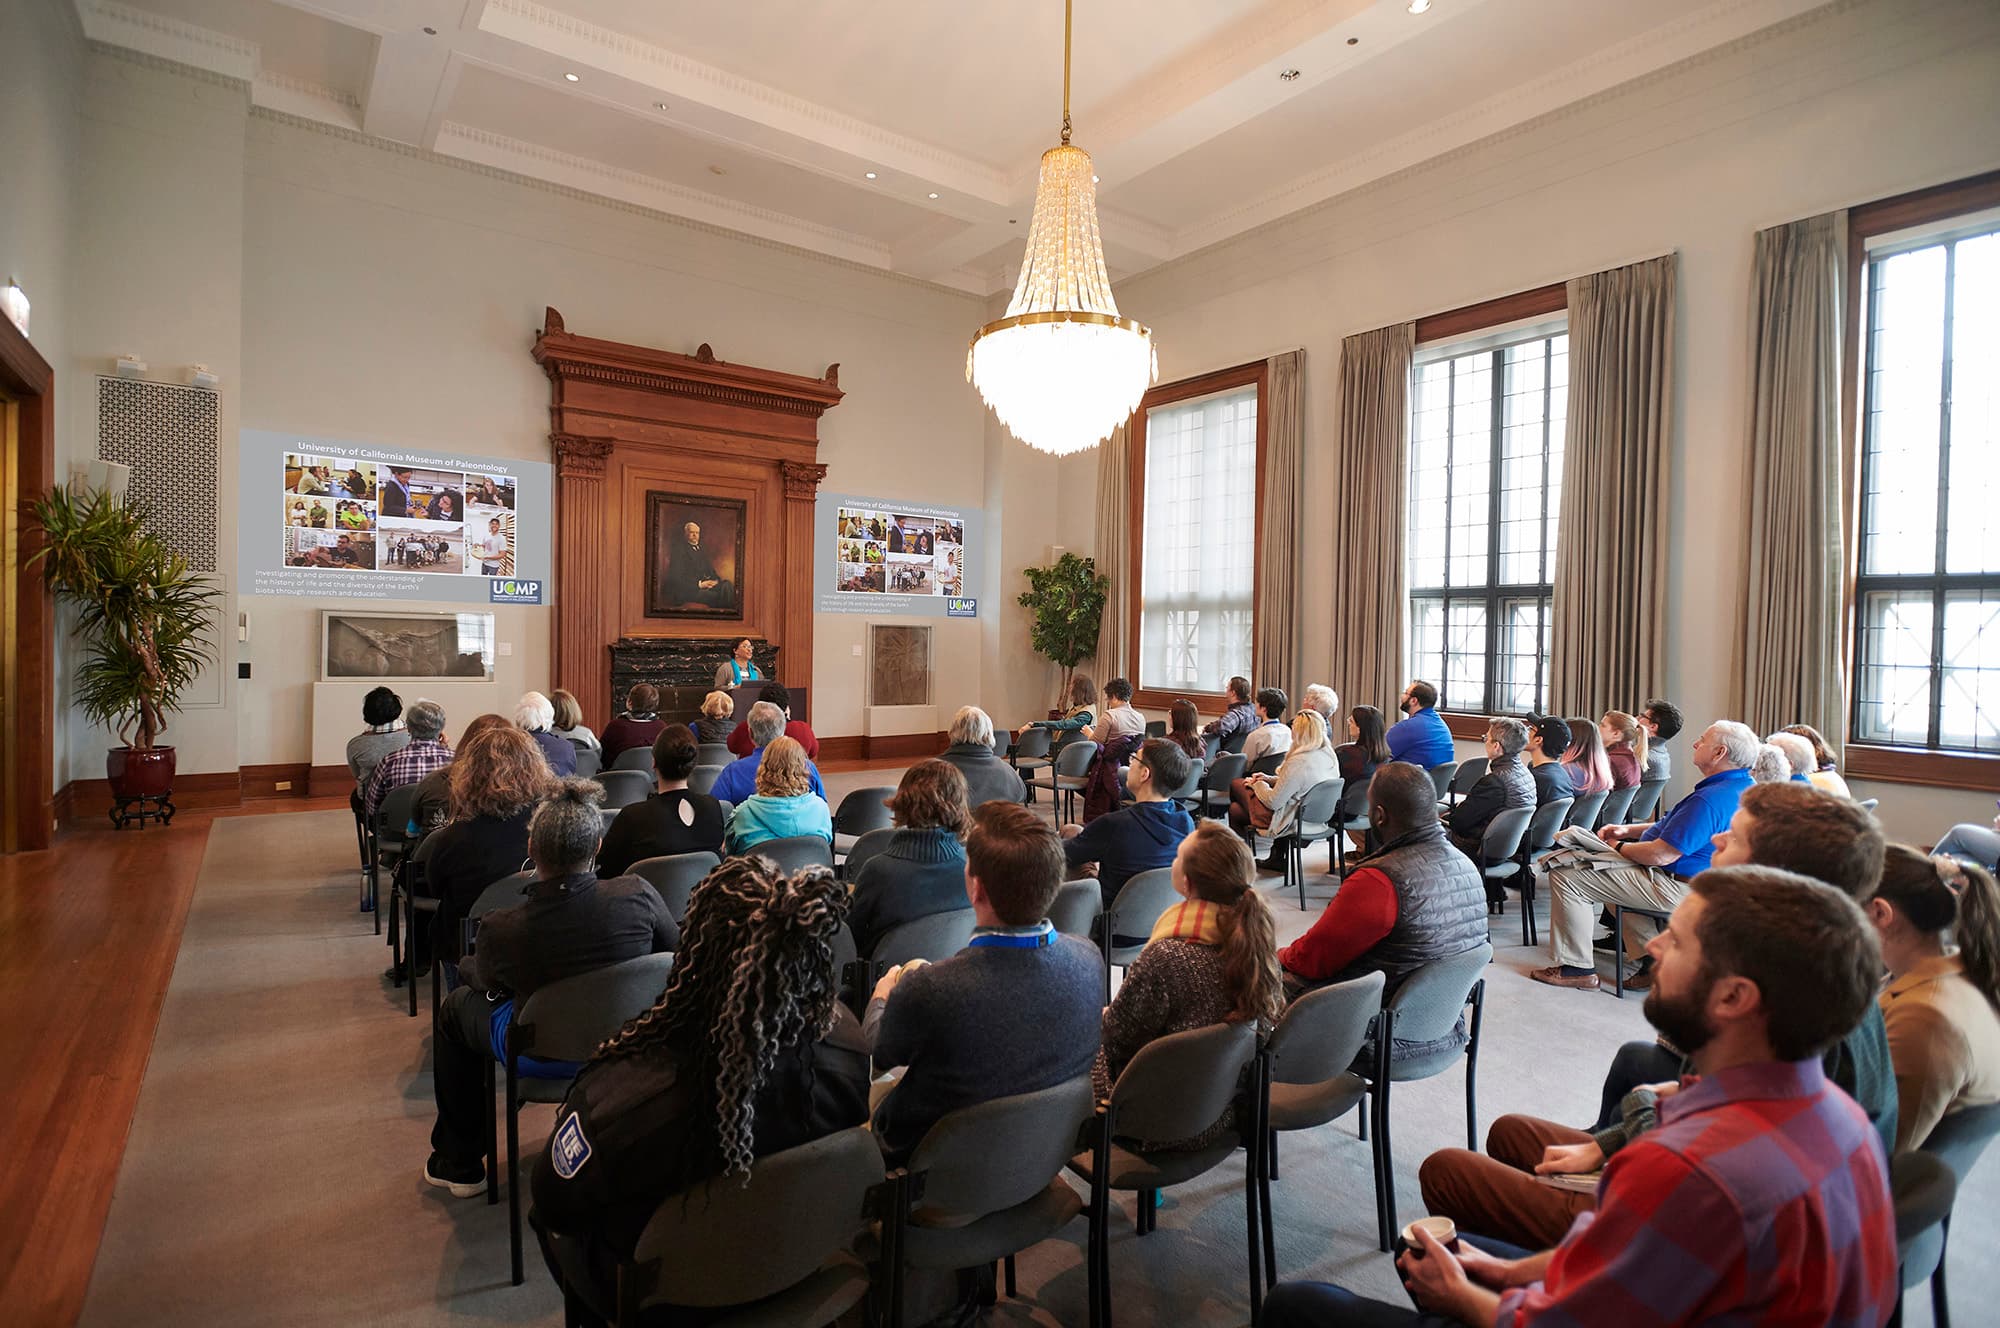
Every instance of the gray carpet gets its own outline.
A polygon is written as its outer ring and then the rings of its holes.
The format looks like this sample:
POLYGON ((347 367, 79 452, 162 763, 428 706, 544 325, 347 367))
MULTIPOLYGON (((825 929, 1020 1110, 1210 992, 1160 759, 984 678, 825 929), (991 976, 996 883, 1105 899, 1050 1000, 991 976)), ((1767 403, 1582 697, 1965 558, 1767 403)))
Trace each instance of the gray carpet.
MULTIPOLYGON (((388 954, 356 911, 351 818, 343 810, 217 820, 209 843, 82 1319, 85 1324, 559 1324, 559 1299, 532 1251, 526 1286, 508 1286, 505 1207, 448 1199, 420 1181, 431 1119, 427 1019, 411 1020, 380 976, 388 954)), ((1522 976, 1541 957, 1518 947, 1519 918, 1511 912, 1495 930, 1500 952, 1490 974, 1479 1102, 1482 1123, 1511 1110, 1585 1123, 1594 1113, 1600 1077, 1616 1045, 1646 1032, 1637 1000, 1550 990, 1522 976)), ((1129 1195, 1112 1221, 1115 1310, 1126 1323, 1237 1325, 1248 1320, 1241 1163, 1167 1195, 1156 1235, 1133 1236, 1129 1195)), ((1368 1148, 1347 1121, 1282 1142, 1283 1180, 1274 1190, 1280 1277, 1328 1279, 1384 1296, 1400 1294, 1389 1261, 1376 1253, 1368 1148)), ((1394 1090, 1394 1134, 1402 1220, 1420 1213, 1415 1167, 1430 1149, 1464 1142, 1462 1070, 1394 1090)), ((1019 1259, 1021 1298, 987 1314, 989 1323, 1081 1324, 1085 1319, 1081 1223, 1019 1259)), ((2000 1298, 2000 1275, 1980 1252, 1995 1249, 2000 1164, 1987 1158, 1959 1200, 1952 1269, 1961 1322, 1980 1321, 1972 1307, 2000 1298)), ((1310 921, 1271 879, 1282 940, 1298 935, 1310 921)), ((834 801, 850 788, 894 782, 894 771, 830 776, 834 801)), ((549 1109, 524 1113, 524 1145, 548 1129, 549 1109)), ((1910 1323, 1928 1322, 1928 1300, 1910 1296, 1910 1323)))

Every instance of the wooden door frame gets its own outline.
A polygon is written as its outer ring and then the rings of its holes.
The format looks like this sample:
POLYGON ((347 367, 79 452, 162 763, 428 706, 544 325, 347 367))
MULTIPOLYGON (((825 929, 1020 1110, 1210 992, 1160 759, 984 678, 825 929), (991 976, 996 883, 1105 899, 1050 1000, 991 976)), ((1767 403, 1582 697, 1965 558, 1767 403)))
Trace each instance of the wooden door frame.
POLYGON ((12 775, 19 793, 15 808, 15 840, 22 851, 48 848, 53 836, 53 605, 38 573, 25 568, 26 560, 42 543, 29 518, 27 503, 46 494, 55 484, 55 414, 53 369, 11 321, 0 317, 0 388, 17 401, 16 458, 20 563, 11 571, 16 630, 18 683, 10 713, 0 719, 17 727, 12 775))

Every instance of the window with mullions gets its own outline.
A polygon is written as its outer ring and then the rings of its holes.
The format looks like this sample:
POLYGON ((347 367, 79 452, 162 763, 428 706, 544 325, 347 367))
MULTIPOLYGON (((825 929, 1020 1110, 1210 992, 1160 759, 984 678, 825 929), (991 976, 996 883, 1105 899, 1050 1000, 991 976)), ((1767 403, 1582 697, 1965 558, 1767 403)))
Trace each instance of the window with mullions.
POLYGON ((2000 474, 2000 241, 2000 225, 1988 220, 1984 229, 1872 254, 1867 264, 1866 345, 1864 359, 1862 500, 1856 589, 1857 645, 1853 737, 1859 742, 2000 755, 2000 509, 1992 489, 2000 474))
POLYGON ((1540 713, 1547 697, 1547 664, 1566 413, 1567 334, 1541 329, 1524 340, 1423 357, 1414 371, 1409 477, 1408 552, 1410 675, 1436 682, 1441 708, 1480 714, 1540 713))

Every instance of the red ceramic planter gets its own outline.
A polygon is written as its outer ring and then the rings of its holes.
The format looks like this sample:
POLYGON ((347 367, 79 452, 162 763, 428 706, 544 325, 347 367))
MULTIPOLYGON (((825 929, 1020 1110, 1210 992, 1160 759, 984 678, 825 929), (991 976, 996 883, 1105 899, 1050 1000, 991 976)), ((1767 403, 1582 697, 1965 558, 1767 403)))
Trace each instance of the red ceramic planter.
POLYGON ((107 753, 107 773, 113 796, 120 801, 164 797, 171 793, 176 769, 176 754, 173 746, 157 746, 148 752, 125 747, 111 748, 107 753))

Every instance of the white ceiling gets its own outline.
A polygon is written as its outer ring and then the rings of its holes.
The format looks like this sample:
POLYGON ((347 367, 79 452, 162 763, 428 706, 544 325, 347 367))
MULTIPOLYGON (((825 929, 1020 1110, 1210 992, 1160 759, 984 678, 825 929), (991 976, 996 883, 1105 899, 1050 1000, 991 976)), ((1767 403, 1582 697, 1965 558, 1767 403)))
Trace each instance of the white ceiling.
MULTIPOLYGON (((1032 201, 1038 153, 1056 142, 1061 122, 1062 3, 1058 0, 423 0, 74 0, 90 37, 247 80, 257 104, 982 294, 1010 286, 1032 201)), ((1078 0, 1072 94, 1075 139, 1098 164, 1102 229, 1114 277, 1132 274, 1815 8, 1827 0, 1434 0, 1428 14, 1410 15, 1407 0, 1078 0)))

